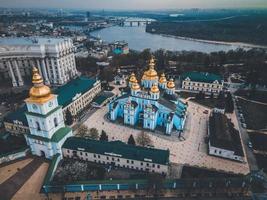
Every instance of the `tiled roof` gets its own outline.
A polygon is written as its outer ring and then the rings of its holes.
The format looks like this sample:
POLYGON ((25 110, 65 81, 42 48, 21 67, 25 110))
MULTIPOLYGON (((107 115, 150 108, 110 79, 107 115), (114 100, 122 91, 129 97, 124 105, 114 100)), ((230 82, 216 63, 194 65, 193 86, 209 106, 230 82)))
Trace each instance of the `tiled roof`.
POLYGON ((77 94, 83 94, 89 90, 94 87, 94 83, 97 81, 95 79, 83 77, 79 77, 73 80, 72 80, 63 86, 60 87, 55 90, 55 94, 59 95, 58 96, 58 103, 64 107, 68 105, 77 94))
POLYGON ((119 155, 121 155, 122 158, 143 161, 145 161, 145 159, 151 159, 153 163, 161 164, 165 165, 169 163, 169 151, 167 150, 163 150, 151 148, 147 148, 138 146, 130 145, 124 143, 120 141, 113 141, 109 142, 105 141, 92 140, 78 137, 69 137, 65 142, 62 147, 62 148, 75 150, 82 149, 86 152, 94 153, 99 154, 106 155, 106 153, 111 153, 119 155))
POLYGON ((101 92, 98 96, 94 98, 93 102, 98 103, 96 104, 100 105, 107 99, 112 97, 113 95, 114 97, 114 93, 110 92, 101 92))
POLYGON ((20 108, 15 111, 10 113, 4 117, 4 122, 14 123, 12 122, 15 120, 17 120, 23 123, 24 126, 28 126, 28 124, 25 113, 27 110, 27 108, 25 104, 24 106, 20 108))
POLYGON ((199 82, 212 83, 217 80, 220 84, 221 83, 223 79, 222 78, 220 75, 212 74, 214 73, 200 72, 186 72, 181 75, 181 79, 184 80, 188 77, 191 81, 199 82))
POLYGON ((235 129, 233 125, 227 117, 223 114, 213 112, 209 119, 209 124, 210 142, 212 146, 220 148, 229 150, 234 151, 236 155, 243 156, 244 156, 242 148, 241 141, 239 134, 239 131, 235 129))

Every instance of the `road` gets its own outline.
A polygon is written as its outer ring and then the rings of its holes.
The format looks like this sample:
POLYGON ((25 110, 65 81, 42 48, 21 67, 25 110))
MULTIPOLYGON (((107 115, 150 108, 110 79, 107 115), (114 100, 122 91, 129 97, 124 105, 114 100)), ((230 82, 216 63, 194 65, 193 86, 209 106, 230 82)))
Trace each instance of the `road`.
POLYGON ((250 171, 252 171, 259 170, 256 159, 254 155, 253 150, 248 147, 248 145, 247 145, 250 140, 248 135, 247 130, 242 127, 238 114, 238 111, 235 99, 234 102, 234 113, 235 113, 238 124, 239 129, 241 138, 242 139, 245 151, 244 153, 246 154, 248 164, 249 164, 250 171))

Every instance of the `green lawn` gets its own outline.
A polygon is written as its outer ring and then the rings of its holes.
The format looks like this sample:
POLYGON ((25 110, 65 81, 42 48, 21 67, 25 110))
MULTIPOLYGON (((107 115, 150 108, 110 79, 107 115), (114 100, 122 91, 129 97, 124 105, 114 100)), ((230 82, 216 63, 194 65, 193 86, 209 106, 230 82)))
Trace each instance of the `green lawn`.
POLYGON ((263 129, 267 129, 267 105, 264 105, 250 102, 239 98, 238 100, 238 104, 241 108, 245 119, 245 123, 247 124, 247 128, 250 129, 258 130, 263 129))
POLYGON ((266 103, 267 103, 267 91, 263 91, 249 90, 239 90, 235 92, 235 95, 243 97, 247 99, 261 102, 266 103))

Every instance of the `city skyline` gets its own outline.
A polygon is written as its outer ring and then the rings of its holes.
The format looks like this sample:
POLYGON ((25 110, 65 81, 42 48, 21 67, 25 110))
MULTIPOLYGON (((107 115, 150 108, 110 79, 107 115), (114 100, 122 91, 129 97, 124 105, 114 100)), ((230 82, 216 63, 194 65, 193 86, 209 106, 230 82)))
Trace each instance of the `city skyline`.
POLYGON ((228 0, 189 0, 191 1, 182 0, 176 1, 178 0, 148 0, 144 1, 140 0, 133 0, 129 1, 123 0, 109 0, 111 1, 103 0, 86 0, 88 1, 78 0, 75 1, 71 0, 59 0, 55 1, 51 0, 44 1, 28 0, 11 0, 7 1, 3 0, 1 2, 1 7, 18 8, 58 8, 67 9, 71 8, 76 9, 99 9, 122 10, 149 10, 172 9, 178 9, 201 8, 256 8, 267 8, 267 4, 266 0, 236 0, 232 1, 228 0))

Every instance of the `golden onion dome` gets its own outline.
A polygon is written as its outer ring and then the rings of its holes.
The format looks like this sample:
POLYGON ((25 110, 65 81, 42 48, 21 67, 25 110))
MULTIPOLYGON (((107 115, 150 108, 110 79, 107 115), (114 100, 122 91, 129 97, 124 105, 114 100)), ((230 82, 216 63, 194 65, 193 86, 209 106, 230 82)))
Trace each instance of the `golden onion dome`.
POLYGON ((133 82, 137 82, 137 81, 136 77, 134 73, 133 72, 130 76, 129 81, 130 82, 135 83, 133 82))
POLYGON ((170 89, 175 88, 175 84, 173 79, 170 79, 167 84, 167 87, 170 88, 170 89))
POLYGON ((151 92, 154 93, 159 93, 159 89, 157 85, 155 83, 151 88, 151 92))
POLYGON ((161 83, 166 83, 167 81, 167 80, 164 73, 162 73, 160 78, 159 81, 161 83))
POLYGON ((149 63, 149 69, 146 71, 145 71, 142 79, 147 80, 151 80, 158 79, 158 75, 155 69, 154 70, 155 62, 153 57, 152 57, 149 63))
POLYGON ((140 90, 140 85, 136 82, 134 82, 131 87, 132 90, 140 90))
POLYGON ((30 89, 29 94, 30 97, 25 101, 30 101, 40 103, 42 103, 48 100, 53 96, 49 87, 43 84, 43 80, 41 76, 38 72, 37 68, 34 67, 33 70, 32 83, 35 85, 30 89))

